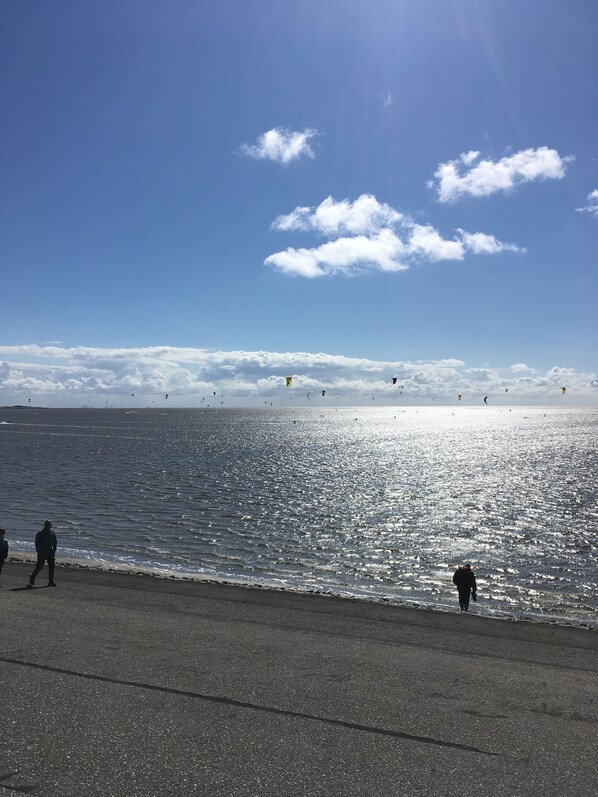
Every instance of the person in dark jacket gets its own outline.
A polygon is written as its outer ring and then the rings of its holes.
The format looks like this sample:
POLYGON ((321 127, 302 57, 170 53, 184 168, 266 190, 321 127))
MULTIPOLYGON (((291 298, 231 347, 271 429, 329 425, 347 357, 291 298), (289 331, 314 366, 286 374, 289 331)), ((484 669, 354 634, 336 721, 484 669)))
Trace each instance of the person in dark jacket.
POLYGON ((453 583, 457 586, 459 598, 459 604, 461 612, 467 612, 469 607, 470 595, 475 602, 477 599, 477 589, 475 575, 469 563, 458 567, 453 576, 453 583))
POLYGON ((55 553, 57 546, 57 539, 56 535, 52 530, 52 523, 46 519, 43 529, 36 534, 35 544, 37 555, 37 563, 29 579, 29 587, 33 587, 35 579, 47 560, 49 575, 49 581, 48 586, 55 587, 54 577, 55 559, 55 553))
POLYGON ((1 574, 4 563, 8 555, 9 548, 8 543, 5 539, 5 528, 0 528, 0 574, 1 574))

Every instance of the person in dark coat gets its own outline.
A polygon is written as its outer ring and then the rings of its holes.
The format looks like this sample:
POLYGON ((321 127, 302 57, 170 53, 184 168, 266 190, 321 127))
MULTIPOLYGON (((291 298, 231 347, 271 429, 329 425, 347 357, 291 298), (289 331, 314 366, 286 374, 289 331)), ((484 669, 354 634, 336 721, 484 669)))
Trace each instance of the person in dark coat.
POLYGON ((470 595, 475 602, 477 599, 477 589, 475 575, 469 563, 458 567, 453 576, 453 583, 457 586, 459 598, 459 604, 461 612, 467 612, 469 607, 470 595))
POLYGON ((37 563, 29 579, 29 587, 33 587, 35 579, 47 560, 49 575, 49 581, 48 586, 55 587, 54 577, 55 559, 55 553, 57 546, 57 539, 56 535, 52 530, 52 523, 46 519, 43 529, 36 534, 35 544, 37 555, 37 563))
POLYGON ((5 539, 5 528, 0 528, 0 574, 1 574, 4 563, 8 555, 9 548, 8 543, 5 539))

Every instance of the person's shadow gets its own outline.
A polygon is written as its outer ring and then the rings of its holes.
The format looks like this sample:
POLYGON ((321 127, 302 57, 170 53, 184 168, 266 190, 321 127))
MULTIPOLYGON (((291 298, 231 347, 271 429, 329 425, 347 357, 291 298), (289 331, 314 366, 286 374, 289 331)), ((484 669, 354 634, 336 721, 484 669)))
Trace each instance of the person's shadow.
POLYGON ((25 785, 20 786, 5 784, 1 782, 8 780, 20 774, 19 771, 11 772, 0 774, 0 788, 7 789, 17 792, 24 793, 30 793, 34 791, 38 787, 33 785, 29 786, 25 785))
POLYGON ((48 588, 49 585, 38 586, 32 585, 34 586, 26 586, 28 585, 21 587, 13 588, 12 587, 10 591, 28 591, 48 588))

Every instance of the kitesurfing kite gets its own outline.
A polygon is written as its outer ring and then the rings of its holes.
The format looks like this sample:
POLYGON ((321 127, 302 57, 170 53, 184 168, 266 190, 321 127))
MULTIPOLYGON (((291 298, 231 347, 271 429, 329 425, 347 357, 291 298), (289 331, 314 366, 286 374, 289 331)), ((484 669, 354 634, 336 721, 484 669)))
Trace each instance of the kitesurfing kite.
POLYGON ((593 387, 598 387, 598 380, 592 380, 590 384, 593 387))
POLYGON ((395 385, 396 385, 397 381, 397 379, 398 378, 394 377, 392 379, 392 384, 395 385))
POLYGON ((322 397, 324 397, 326 392, 327 391, 323 390, 321 392, 322 397))
POLYGON ((488 404, 488 400, 487 402, 488 396, 485 396, 484 399, 483 398, 485 404, 488 404))
POLYGON ((462 399, 462 394, 458 394, 458 400, 461 401, 462 399))
POLYGON ((286 387, 288 388, 292 386, 292 376, 287 376, 286 379, 286 387))
POLYGON ((561 386, 562 395, 565 395, 566 393, 567 388, 564 385, 562 388, 561 386))

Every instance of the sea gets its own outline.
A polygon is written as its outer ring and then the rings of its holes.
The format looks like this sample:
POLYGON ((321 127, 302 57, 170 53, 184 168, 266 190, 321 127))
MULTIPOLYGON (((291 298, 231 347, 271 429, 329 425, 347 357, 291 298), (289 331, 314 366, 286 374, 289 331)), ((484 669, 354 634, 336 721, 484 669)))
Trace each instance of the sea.
POLYGON ((49 518, 59 539, 58 561, 86 567, 334 595, 359 600, 450 611, 458 609, 452 576, 456 566, 469 561, 477 574, 479 599, 472 611, 489 616, 598 628, 598 408, 423 407, 329 408, 198 409, 0 409, 0 526, 4 526, 13 556, 32 559, 35 534, 49 518))

